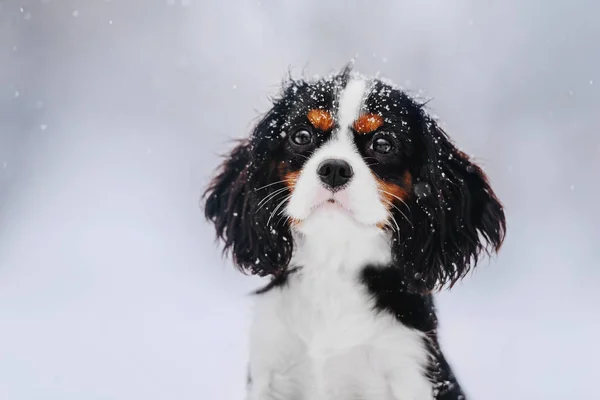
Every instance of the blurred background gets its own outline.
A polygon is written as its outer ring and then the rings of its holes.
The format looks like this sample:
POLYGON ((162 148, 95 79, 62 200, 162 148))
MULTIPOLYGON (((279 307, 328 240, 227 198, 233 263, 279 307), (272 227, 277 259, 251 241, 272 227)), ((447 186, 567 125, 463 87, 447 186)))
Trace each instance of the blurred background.
POLYGON ((500 255, 482 263, 472 276, 438 298, 443 346, 461 382, 473 399, 589 399, 597 393, 600 326, 599 205, 600 138, 598 115, 600 108, 600 28, 597 1, 504 0, 484 2, 472 0, 319 1, 81 0, 0 0, 0 398, 10 400, 43 399, 243 399, 251 290, 262 282, 237 273, 221 257, 199 207, 199 196, 231 139, 246 135, 290 69, 295 77, 328 74, 353 58, 360 73, 388 77, 415 95, 433 99, 429 105, 459 146, 480 161, 506 207, 509 234, 500 255))

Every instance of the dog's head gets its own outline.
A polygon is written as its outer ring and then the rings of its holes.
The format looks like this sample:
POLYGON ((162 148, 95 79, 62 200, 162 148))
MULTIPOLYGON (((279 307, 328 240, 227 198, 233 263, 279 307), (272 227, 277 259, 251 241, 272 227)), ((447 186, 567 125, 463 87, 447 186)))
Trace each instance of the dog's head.
POLYGON ((227 158, 206 192, 205 214, 215 225, 218 237, 223 240, 226 251, 231 251, 235 265, 244 271, 261 275, 277 275, 287 269, 294 247, 293 232, 310 235, 314 222, 332 214, 338 214, 368 229, 376 229, 389 236, 393 266, 402 269, 410 287, 417 291, 426 291, 456 282, 474 266, 482 249, 496 251, 503 241, 505 226, 503 209, 481 169, 453 145, 444 132, 419 104, 402 91, 377 79, 367 79, 354 75, 347 69, 340 74, 312 82, 291 80, 249 138, 239 143, 227 158))

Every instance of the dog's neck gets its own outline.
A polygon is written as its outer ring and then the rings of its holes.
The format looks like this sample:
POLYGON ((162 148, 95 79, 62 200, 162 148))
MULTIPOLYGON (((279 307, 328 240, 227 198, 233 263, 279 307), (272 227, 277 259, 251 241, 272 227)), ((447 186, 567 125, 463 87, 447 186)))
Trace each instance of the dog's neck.
POLYGON ((382 265, 389 264, 391 259, 390 242, 389 235, 376 226, 366 226, 357 222, 350 216, 336 210, 319 210, 310 218, 302 222, 294 234, 295 250, 292 264, 299 266, 307 273, 353 275, 367 265, 382 265))

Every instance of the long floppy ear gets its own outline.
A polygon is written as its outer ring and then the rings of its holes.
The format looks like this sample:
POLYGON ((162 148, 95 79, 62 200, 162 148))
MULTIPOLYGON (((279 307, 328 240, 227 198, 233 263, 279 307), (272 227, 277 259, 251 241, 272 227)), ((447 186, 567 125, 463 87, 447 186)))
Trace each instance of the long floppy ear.
POLYGON ((218 172, 204 194, 205 202, 205 217, 214 223, 217 236, 224 244, 223 253, 231 253, 234 263, 241 271, 262 276, 280 274, 287 266, 292 254, 292 242, 291 233, 286 223, 279 218, 271 218, 272 202, 281 199, 282 192, 274 193, 278 186, 270 183, 279 181, 263 155, 256 158, 252 152, 258 150, 251 140, 240 142, 222 164, 218 172))
POLYGON ((482 251, 489 253, 498 251, 504 239, 506 225, 503 207, 492 190, 484 173, 479 166, 470 161, 468 156, 455 147, 440 127, 427 116, 423 128, 423 137, 422 148, 417 152, 422 157, 414 164, 418 165, 413 172, 415 182, 410 214, 412 226, 405 226, 413 232, 407 237, 397 237, 395 243, 395 254, 401 267, 405 268, 409 286, 418 291, 428 291, 441 288, 447 284, 451 286, 468 273, 471 268, 475 266, 482 251))

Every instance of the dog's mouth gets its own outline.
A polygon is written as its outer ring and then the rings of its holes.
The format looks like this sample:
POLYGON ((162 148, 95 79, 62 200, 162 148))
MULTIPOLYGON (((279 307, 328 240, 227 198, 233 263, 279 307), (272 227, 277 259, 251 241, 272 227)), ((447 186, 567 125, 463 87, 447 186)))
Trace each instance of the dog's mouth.
POLYGON ((379 230, 385 223, 385 221, 381 221, 374 223, 361 221, 358 217, 356 212, 351 209, 346 203, 335 198, 331 197, 316 203, 310 208, 310 211, 307 217, 303 219, 296 219, 294 220, 298 225, 308 221, 325 217, 326 218, 336 215, 344 216, 355 223, 366 228, 370 228, 377 227, 379 230))
POLYGON ((341 211, 351 216, 354 214, 344 203, 332 197, 326 200, 316 204, 311 208, 313 212, 320 209, 327 210, 336 210, 341 211))

